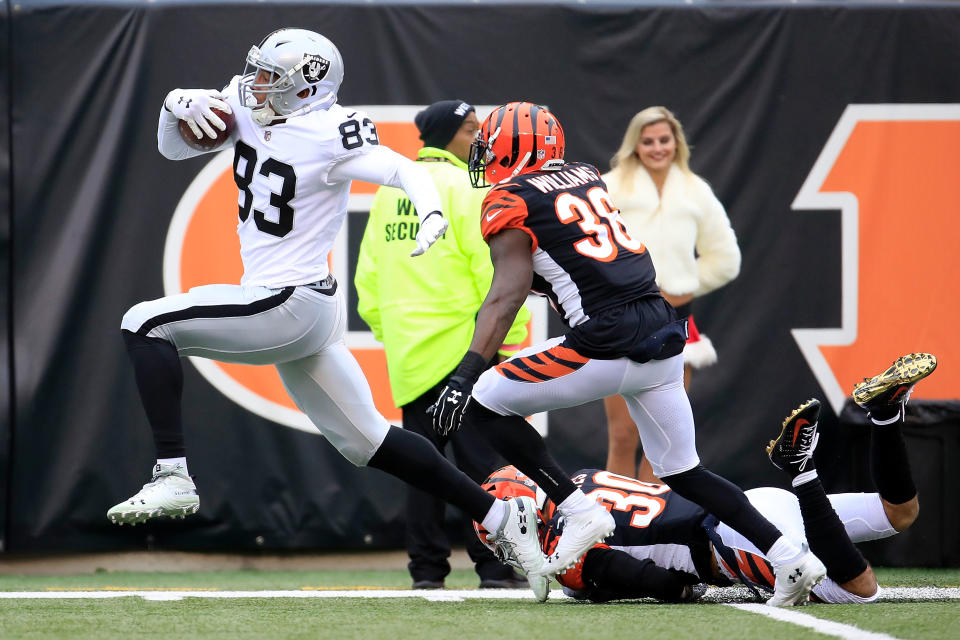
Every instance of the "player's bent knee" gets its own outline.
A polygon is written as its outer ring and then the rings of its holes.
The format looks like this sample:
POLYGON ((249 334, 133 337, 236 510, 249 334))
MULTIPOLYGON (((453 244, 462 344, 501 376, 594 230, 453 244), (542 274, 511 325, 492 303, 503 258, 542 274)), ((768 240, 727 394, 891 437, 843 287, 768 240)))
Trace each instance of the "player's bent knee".
POLYGON ((648 456, 648 460, 656 475, 664 482, 672 486, 681 484, 695 487, 702 479, 704 474, 711 474, 701 463, 699 458, 695 453, 684 458, 677 456, 656 460, 645 451, 648 456))
POLYGON ((374 417, 364 422, 355 423, 331 421, 329 415, 325 416, 314 410, 306 411, 298 404, 298 408, 305 412, 321 433, 338 451, 345 458, 353 465, 359 467, 365 467, 380 448, 390 427, 385 419, 374 417))
POLYGON ((884 511, 892 527, 898 532, 902 532, 911 526, 919 515, 919 502, 916 496, 905 503, 897 504, 892 504, 883 500, 884 511))
POLYGON ((121 329, 136 333, 150 317, 147 307, 148 302, 141 302, 130 308, 124 315, 121 322, 121 329))
POLYGON ((369 461, 376 452, 376 449, 358 447, 348 445, 338 449, 341 454, 345 458, 352 464, 357 467, 364 467, 368 465, 369 461))

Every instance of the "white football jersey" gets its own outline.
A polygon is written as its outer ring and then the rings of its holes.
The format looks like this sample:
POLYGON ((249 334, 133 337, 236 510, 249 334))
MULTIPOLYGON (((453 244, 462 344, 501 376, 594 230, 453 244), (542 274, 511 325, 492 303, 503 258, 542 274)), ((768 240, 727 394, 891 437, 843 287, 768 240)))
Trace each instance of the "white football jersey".
POLYGON ((276 288, 320 281, 329 274, 327 257, 345 218, 351 182, 355 179, 402 188, 412 200, 420 217, 442 211, 442 202, 428 171, 379 143, 375 125, 364 112, 335 104, 329 108, 291 117, 284 122, 262 127, 253 122, 250 109, 240 106, 237 89, 239 75, 222 91, 236 118, 237 125, 228 142, 211 151, 192 150, 179 136, 177 118, 162 107, 158 127, 158 149, 167 159, 180 160, 220 150, 230 143, 234 145, 234 179, 238 188, 238 229, 244 273, 240 285, 276 288))
POLYGON ((351 181, 329 182, 328 172, 338 162, 366 152, 379 143, 374 125, 365 113, 334 104, 331 108, 293 117, 282 123, 261 127, 252 120, 251 111, 239 104, 236 75, 224 91, 236 117, 234 169, 238 190, 238 232, 244 269, 241 285, 278 287, 316 282, 328 276, 328 254, 345 218, 351 181))

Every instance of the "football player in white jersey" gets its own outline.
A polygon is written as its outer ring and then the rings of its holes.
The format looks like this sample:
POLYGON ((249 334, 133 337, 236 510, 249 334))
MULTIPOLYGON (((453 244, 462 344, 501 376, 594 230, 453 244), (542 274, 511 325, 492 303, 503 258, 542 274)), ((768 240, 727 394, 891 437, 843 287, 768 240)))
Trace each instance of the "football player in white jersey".
MULTIPOLYGON (((419 231, 411 242, 412 255, 418 255, 443 236, 447 223, 441 212, 441 202, 428 172, 378 142, 376 127, 365 113, 336 104, 344 69, 339 51, 326 37, 304 29, 280 29, 249 50, 243 75, 234 77, 223 91, 177 89, 169 93, 160 112, 157 143, 163 156, 177 161, 204 153, 185 144, 177 129, 182 119, 199 138, 227 130, 213 109, 234 114, 237 123, 228 140, 212 151, 234 146, 234 177, 239 190, 238 228, 244 272, 240 285, 211 285, 135 305, 122 318, 122 333, 133 364, 139 393, 154 435, 157 459, 151 480, 138 493, 107 511, 111 522, 135 524, 157 516, 183 516, 196 512, 200 501, 187 467, 180 404, 183 380, 180 356, 198 356, 226 362, 276 366, 290 396, 328 440, 354 465, 377 467, 457 506, 483 524, 528 573, 539 571, 544 561, 534 529, 524 523, 534 508, 533 502, 496 500, 447 461, 425 438, 391 426, 375 409, 369 385, 343 339, 346 323, 345 300, 328 268, 327 256, 344 219, 352 179, 403 188, 414 203, 420 219, 419 231)), ((545 592, 545 579, 533 585, 545 592)))

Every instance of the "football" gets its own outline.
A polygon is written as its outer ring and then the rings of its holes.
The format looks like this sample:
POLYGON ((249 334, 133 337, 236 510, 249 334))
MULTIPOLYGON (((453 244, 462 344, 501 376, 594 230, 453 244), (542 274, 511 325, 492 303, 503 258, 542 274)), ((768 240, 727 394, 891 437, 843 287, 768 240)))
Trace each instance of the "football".
POLYGON ((226 141, 235 128, 236 124, 236 117, 231 113, 227 113, 221 110, 215 108, 211 110, 226 124, 225 130, 221 131, 211 124, 214 131, 217 134, 215 138, 211 138, 206 135, 199 139, 194 134, 185 120, 179 120, 178 125, 178 129, 181 137, 187 145, 197 150, 208 151, 218 147, 226 141))

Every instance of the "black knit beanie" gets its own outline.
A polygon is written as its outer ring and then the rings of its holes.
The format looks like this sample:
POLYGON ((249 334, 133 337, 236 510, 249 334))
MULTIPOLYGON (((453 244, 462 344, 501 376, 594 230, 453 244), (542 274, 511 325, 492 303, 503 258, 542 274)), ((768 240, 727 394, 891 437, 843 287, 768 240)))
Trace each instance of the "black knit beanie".
POLYGON ((461 100, 445 100, 434 103, 417 114, 414 121, 420 132, 420 138, 426 146, 444 149, 452 139, 469 113, 475 110, 473 106, 461 100))

